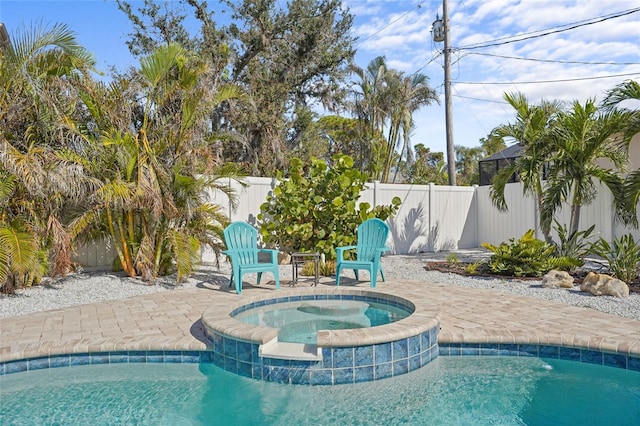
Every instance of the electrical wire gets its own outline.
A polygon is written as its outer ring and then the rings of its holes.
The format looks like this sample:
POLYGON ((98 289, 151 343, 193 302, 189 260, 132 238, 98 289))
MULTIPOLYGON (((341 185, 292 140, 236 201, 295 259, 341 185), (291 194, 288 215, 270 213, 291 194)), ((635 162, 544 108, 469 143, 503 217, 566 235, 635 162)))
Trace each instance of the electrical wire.
POLYGON ((585 77, 579 78, 567 79, 551 80, 529 81, 498 82, 463 82, 458 81, 454 84, 481 85, 500 85, 523 84, 558 83, 567 82, 580 81, 601 79, 610 78, 631 76, 640 75, 640 72, 634 72, 632 73, 618 74, 602 76, 585 77))
POLYGON ((514 36, 500 38, 484 43, 478 43, 465 46, 457 47, 456 50, 469 50, 509 44, 562 32, 598 23, 639 12, 640 8, 626 10, 601 17, 589 19, 591 20, 580 21, 574 24, 568 24, 561 26, 525 33, 514 36), (514 37, 522 37, 516 39, 514 37), (509 39, 514 38, 513 41, 509 39), (568 27, 565 25, 571 25, 568 27))
POLYGON ((423 2, 421 2, 411 9, 407 11, 403 14, 394 20, 390 22, 373 33, 371 34, 366 38, 362 40, 359 40, 355 47, 359 46, 363 43, 377 35, 392 25, 401 20, 413 11, 421 8, 423 2))
POLYGON ((588 65, 598 65, 621 66, 636 65, 640 65, 640 62, 594 62, 572 61, 554 60, 534 58, 528 58, 511 56, 476 52, 467 52, 467 55, 474 55, 494 57, 506 59, 520 60, 538 62, 554 63, 565 64, 588 65))

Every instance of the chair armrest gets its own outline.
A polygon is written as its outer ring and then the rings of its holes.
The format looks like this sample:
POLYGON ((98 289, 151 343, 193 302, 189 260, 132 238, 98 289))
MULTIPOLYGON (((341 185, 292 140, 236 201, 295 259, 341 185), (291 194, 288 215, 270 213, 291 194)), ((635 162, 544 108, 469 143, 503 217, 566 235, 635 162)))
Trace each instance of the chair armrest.
POLYGON ((277 264, 278 262, 278 258, 279 250, 277 249, 258 249, 258 252, 267 253, 269 253, 271 257, 271 263, 273 263, 277 264))
POLYGON ((343 261, 343 256, 344 252, 350 250, 357 249, 357 246, 345 246, 343 247, 339 247, 335 248, 336 254, 336 259, 341 261, 342 259, 343 261))

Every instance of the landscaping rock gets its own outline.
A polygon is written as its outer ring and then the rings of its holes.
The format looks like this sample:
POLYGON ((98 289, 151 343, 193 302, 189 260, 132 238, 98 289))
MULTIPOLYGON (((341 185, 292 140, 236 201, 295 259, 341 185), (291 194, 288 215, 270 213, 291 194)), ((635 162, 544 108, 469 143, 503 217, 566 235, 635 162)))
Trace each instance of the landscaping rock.
POLYGON ((573 286, 574 279, 567 271, 550 270, 542 279, 541 287, 546 288, 572 288, 573 286))
POLYGON ((289 253, 283 252, 279 252, 278 255, 278 263, 281 265, 286 264, 290 264, 291 262, 291 256, 289 253))
POLYGON ((629 286, 623 281, 605 274, 601 274, 589 272, 583 281, 580 287, 580 291, 588 292, 596 296, 607 295, 617 297, 629 297, 629 286))

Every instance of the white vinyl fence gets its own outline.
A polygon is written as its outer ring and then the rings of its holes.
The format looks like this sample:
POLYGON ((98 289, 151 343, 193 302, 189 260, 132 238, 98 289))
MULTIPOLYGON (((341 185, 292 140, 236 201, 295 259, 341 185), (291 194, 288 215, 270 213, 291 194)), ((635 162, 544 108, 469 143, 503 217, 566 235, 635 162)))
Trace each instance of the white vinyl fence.
MULTIPOLYGON (((457 249, 476 248, 483 242, 498 244, 511 238, 518 238, 529 229, 535 229, 537 238, 542 238, 537 222, 538 217, 535 199, 522 195, 522 186, 518 183, 508 184, 505 191, 509 212, 500 212, 493 205, 489 196, 490 186, 474 187, 455 187, 434 185, 384 184, 373 181, 361 195, 361 200, 374 205, 390 205, 393 197, 398 196, 402 201, 398 214, 388 221, 391 231, 389 244, 393 254, 413 254, 423 252, 452 251, 457 249)), ((209 195, 210 201, 224 207, 231 221, 246 221, 256 227, 260 207, 276 183, 275 179, 269 178, 250 177, 245 179, 246 187, 230 179, 229 184, 237 193, 237 203, 234 208, 223 193, 213 193, 209 195)), ((594 239, 603 237, 609 241, 626 233, 632 233, 636 239, 640 239, 640 231, 623 227, 615 221, 612 209, 612 197, 608 191, 602 190, 591 205, 582 207, 580 226, 581 230, 596 224, 594 239)), ((110 267, 115 256, 113 249, 107 244, 94 244, 81 248, 76 259, 84 267, 110 267)), ((568 226, 569 220, 569 209, 567 205, 557 216, 559 222, 568 226)), ((214 260, 211 252, 204 250, 202 260, 206 262, 214 260)))

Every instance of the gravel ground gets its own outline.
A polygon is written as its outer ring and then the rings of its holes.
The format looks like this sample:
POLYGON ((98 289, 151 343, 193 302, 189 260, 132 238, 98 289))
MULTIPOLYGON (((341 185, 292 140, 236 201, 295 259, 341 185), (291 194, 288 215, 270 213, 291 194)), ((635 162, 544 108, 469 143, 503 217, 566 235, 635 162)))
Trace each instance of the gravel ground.
MULTIPOLYGON (((164 291, 177 291, 194 288, 203 282, 211 284, 227 285, 230 272, 229 264, 223 262, 219 269, 209 265, 198 269, 188 281, 177 286, 171 278, 160 279, 155 285, 147 285, 138 280, 107 272, 89 272, 73 274, 63 279, 47 281, 40 286, 19 290, 12 296, 0 295, 0 317, 8 317, 59 308, 164 291)), ((441 283, 472 288, 487 289, 584 307, 624 317, 640 320, 640 294, 632 293, 628 298, 617 298, 606 296, 595 297, 587 293, 580 292, 577 286, 572 289, 547 289, 540 287, 540 280, 526 281, 507 280, 498 278, 466 277, 455 274, 424 270, 425 262, 445 259, 449 252, 408 255, 384 256, 383 263, 387 280, 408 280, 441 283)), ((487 254, 480 250, 456 251, 456 255, 461 262, 474 261, 487 254)), ((291 265, 282 265, 280 270, 281 280, 291 279, 291 265)), ((350 270, 344 275, 349 276, 350 270)))

